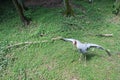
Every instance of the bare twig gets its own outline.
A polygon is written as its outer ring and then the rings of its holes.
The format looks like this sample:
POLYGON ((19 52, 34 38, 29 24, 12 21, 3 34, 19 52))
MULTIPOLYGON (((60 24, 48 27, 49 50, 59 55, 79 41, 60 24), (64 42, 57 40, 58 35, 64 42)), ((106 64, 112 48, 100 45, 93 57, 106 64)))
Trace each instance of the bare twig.
POLYGON ((22 42, 11 45, 7 46, 6 49, 9 49, 13 47, 20 47, 18 46, 23 45, 30 44, 28 45, 33 44, 37 44, 47 42, 49 41, 45 40, 40 42, 35 41, 37 42, 22 42))
POLYGON ((62 37, 60 36, 50 39, 53 41, 62 39, 62 37))
POLYGON ((99 34, 95 36, 107 37, 112 37, 114 35, 112 34, 99 34))
MULTIPOLYGON (((25 42, 15 43, 15 44, 7 46, 6 49, 9 49, 15 47, 19 47, 19 46, 28 44, 29 45, 34 44, 38 44, 48 42, 51 40, 42 40, 44 41, 40 41, 28 42, 29 41, 25 42)), ((53 41, 61 39, 63 37, 57 36, 59 37, 52 38, 51 41, 53 41)))

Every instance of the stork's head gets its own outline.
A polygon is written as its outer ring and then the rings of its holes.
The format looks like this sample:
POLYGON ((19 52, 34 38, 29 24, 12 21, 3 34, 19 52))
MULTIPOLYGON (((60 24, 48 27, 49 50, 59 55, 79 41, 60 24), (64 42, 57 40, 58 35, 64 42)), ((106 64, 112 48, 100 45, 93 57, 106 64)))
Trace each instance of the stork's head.
POLYGON ((73 42, 73 45, 77 46, 75 45, 77 45, 77 41, 75 40, 71 42, 73 42))

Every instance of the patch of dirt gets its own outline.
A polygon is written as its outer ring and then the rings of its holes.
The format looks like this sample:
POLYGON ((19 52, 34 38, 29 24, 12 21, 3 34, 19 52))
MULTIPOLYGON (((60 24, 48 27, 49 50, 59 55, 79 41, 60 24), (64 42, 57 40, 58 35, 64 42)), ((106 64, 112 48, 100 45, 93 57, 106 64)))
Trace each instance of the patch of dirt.
POLYGON ((64 0, 26 0, 25 3, 26 6, 39 6, 48 7, 52 7, 61 6, 61 5, 63 1, 64 0))
POLYGON ((114 17, 109 21, 112 23, 114 23, 119 24, 120 22, 120 16, 116 16, 114 17))

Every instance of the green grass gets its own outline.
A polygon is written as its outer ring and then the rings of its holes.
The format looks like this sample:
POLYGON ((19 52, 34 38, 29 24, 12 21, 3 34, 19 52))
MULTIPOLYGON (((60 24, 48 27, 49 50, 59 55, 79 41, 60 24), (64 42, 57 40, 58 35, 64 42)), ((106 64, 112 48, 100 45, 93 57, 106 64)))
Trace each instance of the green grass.
MULTIPOLYGON (((112 1, 107 1, 101 0, 100 2, 96 0, 93 4, 89 4, 83 1, 76 0, 75 4, 82 4, 82 5, 85 9, 86 14, 83 14, 80 8, 74 8, 76 15, 75 17, 65 17, 60 13, 64 10, 61 8, 45 8, 39 7, 35 9, 31 9, 27 12, 26 13, 27 16, 31 16, 33 21, 32 22, 29 26, 25 27, 22 26, 18 16, 13 17, 11 18, 5 19, 4 18, 0 24, 0 48, 1 52, 0 59, 0 65, 5 65, 2 67, 0 67, 0 80, 18 80, 16 79, 23 80, 119 80, 120 78, 120 55, 115 53, 120 53, 120 46, 119 48, 120 40, 120 27, 119 29, 120 21, 120 17, 112 14, 112 1), (75 47, 73 47, 71 43, 58 40, 57 39, 54 43, 50 41, 45 43, 35 44, 27 46, 21 46, 17 48, 13 48, 9 50, 6 51, 5 48, 8 44, 12 44, 22 42, 30 41, 34 41, 51 40, 51 38, 56 37, 61 36, 69 38, 74 38, 79 40, 82 42, 87 42, 100 44, 106 48, 110 49, 111 53, 112 53, 112 57, 108 57, 106 53, 103 51, 95 49, 95 51, 89 51, 90 54, 88 54, 87 59, 87 64, 85 67, 84 62, 79 62, 79 55, 80 55, 77 51, 75 47), (102 37, 96 36, 94 35, 100 34, 104 34, 106 33, 112 33, 114 37, 102 37), (40 34, 44 32, 45 36, 41 37, 40 34)), ((3 15, 7 15, 8 17, 8 13, 3 15)))

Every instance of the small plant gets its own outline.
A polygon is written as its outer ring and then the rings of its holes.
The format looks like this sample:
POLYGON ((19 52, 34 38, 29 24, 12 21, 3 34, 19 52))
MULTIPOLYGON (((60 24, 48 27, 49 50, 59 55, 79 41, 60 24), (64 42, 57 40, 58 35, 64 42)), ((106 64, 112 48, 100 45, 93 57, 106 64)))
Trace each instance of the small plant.
POLYGON ((6 51, 6 46, 8 45, 8 41, 2 41, 4 42, 0 42, 0 71, 6 68, 6 67, 8 63, 8 59, 5 57, 8 51, 7 49, 6 51))
POLYGON ((113 13, 117 15, 119 14, 120 10, 120 0, 116 0, 113 6, 113 13))

